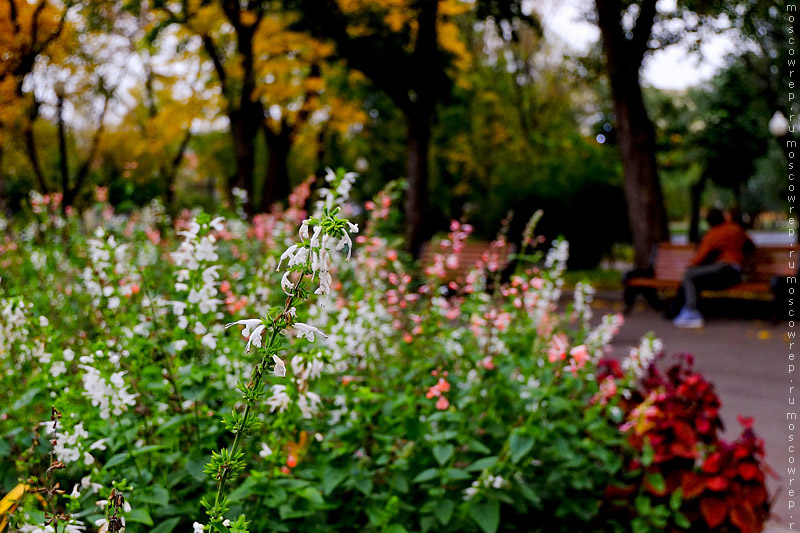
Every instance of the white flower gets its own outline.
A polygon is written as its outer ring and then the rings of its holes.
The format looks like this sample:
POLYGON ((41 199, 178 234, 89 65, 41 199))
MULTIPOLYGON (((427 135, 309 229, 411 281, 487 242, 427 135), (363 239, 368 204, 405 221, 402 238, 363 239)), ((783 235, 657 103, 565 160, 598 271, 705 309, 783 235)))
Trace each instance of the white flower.
POLYGON ((280 269, 281 265, 285 259, 290 261, 290 265, 298 246, 297 244, 294 244, 288 248, 280 257, 279 262, 277 266, 276 271, 280 269))
POLYGON ((198 522, 194 522, 193 525, 193 533, 202 533, 204 530, 204 526, 198 522))
MULTIPOLYGON (((182 316, 187 308, 187 304, 185 302, 177 301, 164 301, 162 305, 171 305, 173 313, 177 316, 182 316)), ((188 290, 188 285, 187 288, 188 290)))
POLYGON ((289 277, 291 272, 290 271, 286 271, 283 276, 281 280, 281 286, 284 291, 287 295, 291 295, 294 285, 289 277))
POLYGON ((285 364, 278 356, 273 354, 272 358, 275 364, 274 375, 278 377, 286 377, 286 369, 285 364))
POLYGON ((211 228, 217 231, 223 231, 225 226, 221 223, 225 220, 224 217, 215 217, 209 224, 211 228))
POLYGON ((65 363, 62 361, 55 361, 50 368, 50 373, 52 377, 56 377, 67 372, 65 363))
POLYGON ((74 358, 74 351, 68 348, 63 351, 63 357, 65 361, 72 361, 74 358))
POLYGON ((263 324, 256 328, 250 336, 248 342, 246 346, 246 352, 249 352, 251 344, 252 344, 258 347, 262 347, 262 337, 261 335, 265 328, 263 324))
POLYGON ((261 319, 244 319, 238 321, 226 324, 225 327, 227 329, 235 325, 243 325, 245 326, 242 332, 243 337, 249 338, 251 334, 252 329, 263 323, 262 322, 261 319))
POLYGON ((273 454, 273 452, 269 447, 267 444, 262 442, 261 445, 261 449, 259 453, 259 457, 265 458, 273 454))
POLYGON ((323 337, 323 338, 327 338, 327 335, 317 328, 313 326, 300 322, 296 322, 291 326, 297 331, 296 336, 298 338, 304 337, 308 340, 312 342, 315 340, 315 335, 319 335, 323 337))
POLYGON ((189 342, 183 339, 179 339, 171 343, 172 348, 177 352, 179 352, 185 349, 189 342))
POLYGON ((264 402, 270 407, 270 412, 274 412, 277 410, 282 413, 288 406, 291 400, 291 399, 286 392, 286 385, 273 385, 270 389, 272 392, 272 396, 264 402))

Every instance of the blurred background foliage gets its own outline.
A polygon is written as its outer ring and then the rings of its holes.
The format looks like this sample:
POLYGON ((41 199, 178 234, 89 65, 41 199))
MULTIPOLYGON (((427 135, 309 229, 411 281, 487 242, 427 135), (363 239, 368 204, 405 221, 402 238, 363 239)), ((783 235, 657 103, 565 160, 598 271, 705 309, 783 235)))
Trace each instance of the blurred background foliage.
MULTIPOLYGON (((420 195, 420 202, 405 207, 425 215, 412 238, 427 238, 455 218, 473 223, 478 238, 490 239, 509 210, 515 211, 510 234, 515 238, 536 208, 546 210, 539 229, 549 238, 562 234, 573 243, 572 268, 591 268, 618 243, 630 242, 634 222, 627 210, 619 132, 602 39, 586 53, 576 54, 542 27, 540 12, 547 2, 428 0, 417 2, 374 0, 328 0, 312 11, 303 1, 97 1, 6 0, 0 4, 0 205, 7 216, 21 210, 31 190, 62 193, 76 210, 88 206, 95 186, 108 186, 111 202, 124 209, 161 198, 170 210, 231 202, 233 186, 248 191, 251 214, 285 200, 290 188, 327 167, 345 166, 362 174, 358 194, 367 199, 396 177, 409 177, 409 197, 420 195), (428 165, 413 167, 414 153, 428 165)), ((787 158, 767 125, 776 110, 790 108, 782 89, 785 55, 783 2, 679 3, 673 10, 656 10, 654 1, 596 1, 595 6, 616 9, 621 25, 632 37, 652 7, 652 38, 643 49, 645 56, 668 45, 696 49, 707 35, 726 33, 735 45, 724 66, 709 82, 677 92, 644 87, 644 102, 655 131, 655 152, 666 217, 697 239, 701 210, 710 206, 740 209, 748 222, 781 210, 787 158)), ((585 6, 585 20, 601 25, 593 6, 585 6)))

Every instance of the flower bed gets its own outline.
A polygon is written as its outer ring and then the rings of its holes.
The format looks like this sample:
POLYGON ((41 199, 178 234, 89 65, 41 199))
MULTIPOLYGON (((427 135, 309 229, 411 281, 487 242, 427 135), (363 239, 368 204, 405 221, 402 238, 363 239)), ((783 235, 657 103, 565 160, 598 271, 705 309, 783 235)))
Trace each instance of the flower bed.
POLYGON ((75 216, 63 219, 54 199, 32 196, 30 219, 11 221, 15 236, 2 243, 0 309, 0 489, 15 494, 0 506, 8 527, 21 531, 52 531, 54 516, 60 531, 178 531, 499 531, 758 531, 769 513, 762 445, 746 420, 743 435, 732 444, 719 439, 718 400, 711 385, 685 361, 662 374, 653 363, 662 348, 650 337, 620 363, 604 359, 623 319, 609 315, 590 328, 592 288, 580 283, 566 311, 557 311, 569 245, 563 240, 540 252, 531 226, 515 274, 503 278, 491 249, 466 279, 448 280, 471 229, 455 221, 432 264, 413 270, 392 235, 397 190, 390 186, 368 205, 362 231, 346 219, 358 211, 348 200, 352 175, 333 173, 310 217, 305 210, 312 183, 294 193, 289 209, 246 219, 185 212, 172 222, 157 204, 124 216, 102 202, 93 209, 101 225, 85 237, 75 216))

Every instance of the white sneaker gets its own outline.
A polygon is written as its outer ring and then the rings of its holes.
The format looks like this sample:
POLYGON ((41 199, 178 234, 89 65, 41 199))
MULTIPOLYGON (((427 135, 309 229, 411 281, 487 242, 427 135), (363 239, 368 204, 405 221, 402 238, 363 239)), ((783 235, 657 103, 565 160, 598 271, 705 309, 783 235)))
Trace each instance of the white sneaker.
POLYGON ((702 328, 704 325, 704 318, 697 310, 690 310, 683 308, 673 321, 673 325, 676 327, 686 329, 693 329, 702 328))

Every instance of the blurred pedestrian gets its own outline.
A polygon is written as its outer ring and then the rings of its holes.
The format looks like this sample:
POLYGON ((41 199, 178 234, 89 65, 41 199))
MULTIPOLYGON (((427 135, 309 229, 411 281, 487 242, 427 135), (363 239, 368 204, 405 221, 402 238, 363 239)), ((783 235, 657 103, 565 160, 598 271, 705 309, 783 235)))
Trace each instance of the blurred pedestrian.
POLYGON ((707 220, 710 228, 701 241, 687 271, 684 274, 682 288, 684 303, 680 311, 673 321, 674 326, 681 328, 701 328, 704 324, 704 318, 697 308, 698 295, 703 290, 721 290, 737 284, 741 281, 741 271, 746 252, 752 252, 753 245, 740 223, 731 219, 727 220, 721 210, 715 208, 708 211, 707 220))

